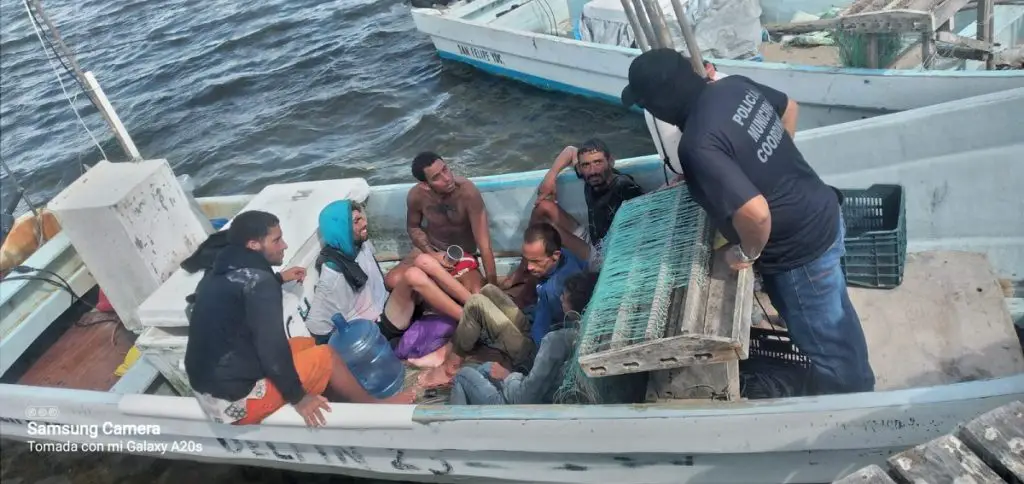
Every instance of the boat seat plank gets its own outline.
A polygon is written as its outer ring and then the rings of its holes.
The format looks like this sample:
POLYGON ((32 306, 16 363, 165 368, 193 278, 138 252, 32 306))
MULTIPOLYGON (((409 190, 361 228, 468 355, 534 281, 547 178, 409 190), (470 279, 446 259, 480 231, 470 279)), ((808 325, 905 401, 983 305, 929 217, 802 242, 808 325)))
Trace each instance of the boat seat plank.
POLYGON ((869 347, 869 358, 876 374, 876 391, 948 384, 973 380, 1008 376, 1024 372, 1024 358, 996 275, 984 255, 957 251, 927 251, 908 255, 903 283, 899 287, 887 290, 852 288, 848 289, 851 300, 859 315, 869 347))
POLYGON ((989 468, 956 436, 946 435, 898 454, 889 458, 888 461, 899 482, 926 482, 931 483, 956 482, 996 483, 1003 482, 997 474, 989 468))
POLYGON ((1009 482, 1024 482, 1024 403, 1017 401, 986 413, 971 421, 957 432, 959 437, 985 463, 1009 482))
POLYGON ((79 324, 74 324, 52 345, 44 352, 19 380, 17 384, 37 386, 100 391, 107 391, 120 379, 114 373, 134 343, 136 336, 125 328, 118 320, 89 324, 92 320, 110 318, 107 314, 92 312, 84 315, 79 324))
POLYGON ((833 484, 895 484, 895 481, 880 467, 876 465, 872 465, 861 469, 839 480, 833 482, 833 484))

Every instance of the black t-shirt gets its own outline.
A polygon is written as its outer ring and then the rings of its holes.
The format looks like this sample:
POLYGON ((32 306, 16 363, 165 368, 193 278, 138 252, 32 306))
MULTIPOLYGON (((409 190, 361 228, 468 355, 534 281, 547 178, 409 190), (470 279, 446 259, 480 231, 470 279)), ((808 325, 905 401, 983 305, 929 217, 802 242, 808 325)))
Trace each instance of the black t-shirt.
POLYGON ((589 184, 585 184, 584 193, 588 211, 588 228, 591 244, 597 245, 605 236, 610 228, 615 214, 623 202, 643 194, 641 187, 637 184, 631 176, 619 172, 613 169, 613 175, 605 189, 595 189, 589 184))
POLYGON ((789 100, 785 94, 739 75, 733 75, 708 85, 688 117, 679 147, 679 157, 691 192, 695 199, 708 213, 723 236, 733 243, 739 243, 739 238, 732 224, 732 214, 749 200, 760 194, 767 200, 771 215, 771 233, 757 265, 762 273, 776 273, 799 267, 817 258, 832 245, 838 234, 839 196, 833 188, 825 184, 808 164, 783 126, 780 118, 789 100))

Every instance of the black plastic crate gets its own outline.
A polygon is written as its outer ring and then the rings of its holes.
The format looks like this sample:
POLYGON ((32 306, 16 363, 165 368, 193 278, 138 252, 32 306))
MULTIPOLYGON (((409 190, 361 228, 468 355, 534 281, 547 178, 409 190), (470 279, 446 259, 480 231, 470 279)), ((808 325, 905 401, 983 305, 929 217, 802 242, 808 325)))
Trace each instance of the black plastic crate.
POLYGON ((751 334, 749 344, 749 353, 748 360, 770 360, 775 363, 803 368, 810 368, 810 359, 801 353, 790 339, 787 331, 780 329, 768 329, 757 327, 751 327, 751 334))
POLYGON ((772 398, 782 398, 807 395, 811 386, 811 366, 809 358, 801 353, 791 341, 787 331, 752 327, 749 345, 749 357, 740 361, 740 392, 742 397, 751 399, 772 398))
POLYGON ((844 200, 842 208, 846 229, 845 242, 846 255, 840 260, 848 285, 872 288, 894 288, 902 283, 906 261, 907 237, 906 233, 905 196, 903 187, 899 185, 877 184, 865 189, 842 189, 844 200))

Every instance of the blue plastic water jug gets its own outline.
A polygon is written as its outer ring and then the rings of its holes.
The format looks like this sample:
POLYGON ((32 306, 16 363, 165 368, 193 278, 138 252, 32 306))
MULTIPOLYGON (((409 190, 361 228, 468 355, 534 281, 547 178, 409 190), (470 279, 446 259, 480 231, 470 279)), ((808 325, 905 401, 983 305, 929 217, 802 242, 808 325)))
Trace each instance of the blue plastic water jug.
POLYGON ((388 398, 401 390, 404 382, 404 366, 394 353, 389 343, 380 331, 377 323, 364 319, 359 319, 347 322, 341 314, 335 314, 331 319, 337 329, 327 343, 345 362, 350 371, 370 395, 379 399, 388 398))

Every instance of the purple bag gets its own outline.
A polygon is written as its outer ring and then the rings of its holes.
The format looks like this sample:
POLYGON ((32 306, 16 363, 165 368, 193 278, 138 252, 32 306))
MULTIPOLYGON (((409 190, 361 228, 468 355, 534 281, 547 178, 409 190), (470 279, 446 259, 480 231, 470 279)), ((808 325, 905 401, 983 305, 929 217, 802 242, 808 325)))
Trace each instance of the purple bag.
POLYGON ((450 339, 457 325, 457 321, 445 315, 427 314, 411 324, 401 338, 395 353, 400 359, 405 360, 412 358, 421 358, 439 349, 450 339))

